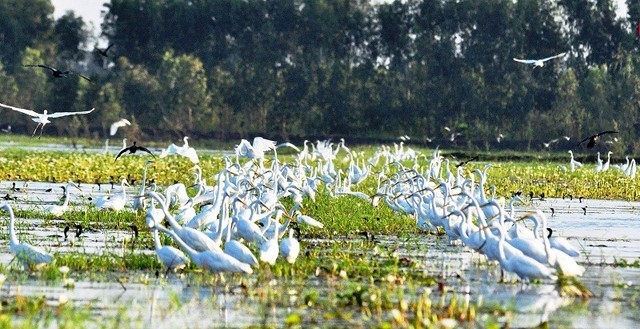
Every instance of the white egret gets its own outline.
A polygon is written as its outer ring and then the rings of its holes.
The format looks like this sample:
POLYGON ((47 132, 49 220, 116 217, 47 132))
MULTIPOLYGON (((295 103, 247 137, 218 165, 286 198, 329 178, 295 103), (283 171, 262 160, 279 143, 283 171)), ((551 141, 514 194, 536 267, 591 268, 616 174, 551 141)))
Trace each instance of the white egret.
POLYGON ((181 226, 169 212, 167 203, 163 200, 161 195, 155 192, 149 191, 146 195, 156 200, 160 205, 172 229, 180 239, 190 247, 198 251, 204 251, 208 250, 221 251, 219 245, 202 232, 192 228, 181 226))
POLYGON ((114 136, 119 128, 122 127, 124 127, 132 124, 126 119, 123 118, 111 124, 110 129, 110 136, 114 136))
POLYGON ((116 211, 121 211, 125 206, 127 201, 126 186, 130 186, 129 185, 126 179, 123 179, 121 183, 121 193, 110 196, 104 196, 95 200, 93 205, 98 209, 106 209, 116 211))
POLYGON ((156 223, 156 227, 160 230, 170 235, 191 258, 196 265, 212 273, 222 273, 226 272, 251 274, 253 271, 250 265, 243 263, 219 250, 212 250, 198 251, 190 247, 175 231, 169 230, 156 223))
POLYGON ((15 232, 15 217, 12 209, 9 204, 5 203, 1 208, 8 212, 10 217, 9 226, 9 239, 10 249, 23 264, 25 268, 29 268, 31 266, 38 268, 50 263, 54 260, 53 256, 40 248, 24 243, 20 243, 15 232))
POLYGON ((159 157, 163 158, 169 155, 175 154, 183 156, 189 158, 189 160, 195 164, 199 163, 199 159, 197 154, 194 148, 189 146, 188 141, 189 137, 187 136, 183 137, 184 142, 183 146, 179 147, 173 143, 169 145, 166 149, 162 151, 159 157))
POLYGON ((557 249, 563 252, 572 257, 579 257, 580 253, 569 241, 562 237, 552 236, 553 232, 552 228, 547 227, 546 229, 548 233, 547 239, 548 239, 552 248, 557 249))
POLYGON ((602 166, 602 170, 600 171, 607 171, 610 167, 611 154, 613 153, 612 151, 608 151, 607 156, 607 160, 602 166))
POLYGON ((147 172, 149 165, 154 162, 151 160, 147 160, 144 167, 141 186, 137 196, 133 201, 132 206, 133 209, 137 211, 139 210, 143 210, 146 208, 146 204, 144 196, 146 180, 147 172))
POLYGON ((251 145, 246 139, 242 139, 239 145, 236 146, 236 154, 240 156, 246 157, 252 159, 264 159, 264 152, 274 149, 277 146, 275 141, 265 139, 261 137, 254 137, 253 141, 251 145))
POLYGON ((38 128, 41 127, 40 137, 42 135, 43 129, 46 124, 51 122, 48 118, 57 118, 66 116, 77 115, 81 115, 91 113, 95 108, 87 111, 71 112, 64 112, 50 113, 46 110, 43 111, 43 113, 38 113, 34 111, 15 107, 3 104, 0 103, 0 106, 6 108, 31 116, 33 121, 38 123, 32 134, 33 137, 38 128))
POLYGON ((557 278, 549 268, 530 257, 520 254, 513 254, 506 258, 504 248, 506 234, 502 226, 498 225, 499 236, 500 236, 498 243, 498 250, 499 254, 498 261, 503 269, 509 272, 515 273, 519 277, 526 280, 533 279, 551 279, 555 280, 557 278))
POLYGON ((572 150, 568 150, 568 154, 569 153, 571 157, 570 162, 570 168, 571 172, 575 171, 576 168, 581 167, 584 165, 580 162, 575 160, 574 157, 572 150))
POLYGON ((62 216, 69 208, 69 197, 70 191, 69 191, 71 187, 75 187, 79 189, 78 185, 70 181, 69 181, 65 188, 63 185, 64 193, 64 201, 62 205, 48 205, 43 208, 43 211, 57 217, 62 216))
POLYGON ((276 224, 275 232, 274 236, 265 242, 260 245, 260 252, 259 257, 260 261, 267 263, 271 265, 275 265, 277 258, 279 254, 278 235, 278 226, 276 222, 270 221, 270 225, 276 224))
POLYGON ((291 227, 289 230, 289 237, 281 240, 280 245, 280 252, 285 259, 288 263, 293 264, 296 260, 299 254, 300 250, 300 243, 293 235, 294 231, 291 227))
POLYGON ((564 52, 559 54, 541 59, 523 59, 513 58, 514 61, 522 63, 527 64, 533 65, 535 69, 535 67, 543 67, 545 62, 549 60, 564 56, 566 55, 566 52, 564 52))
POLYGON ((181 251, 175 247, 166 245, 162 247, 160 240, 158 230, 156 226, 155 222, 151 221, 153 227, 151 227, 154 237, 155 250, 159 260, 160 260, 166 269, 176 271, 185 267, 189 262, 189 260, 185 254, 181 251))

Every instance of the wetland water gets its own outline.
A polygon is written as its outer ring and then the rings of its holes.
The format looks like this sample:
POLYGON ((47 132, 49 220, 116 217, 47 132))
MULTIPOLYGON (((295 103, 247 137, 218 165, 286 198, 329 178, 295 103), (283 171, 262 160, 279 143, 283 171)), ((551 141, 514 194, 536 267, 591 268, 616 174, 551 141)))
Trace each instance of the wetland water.
MULTIPOLYGON (((476 323, 458 323, 468 328, 487 323, 508 323, 511 328, 533 327, 548 321, 550 327, 583 328, 636 328, 640 325, 639 300, 640 268, 619 266, 625 262, 629 264, 640 260, 640 202, 548 199, 534 202, 531 206, 545 211, 555 234, 567 238, 582 251, 578 262, 587 268, 582 281, 594 294, 593 298, 560 297, 554 283, 523 284, 518 282, 501 283, 499 266, 485 262, 484 257, 464 247, 446 245, 446 237, 418 234, 410 237, 376 236, 374 242, 362 244, 360 249, 346 249, 365 257, 381 257, 377 249, 392 250, 395 257, 423 265, 407 270, 420 271, 439 279, 436 286, 410 287, 400 284, 398 298, 413 300, 428 292, 435 304, 456 297, 460 303, 468 302, 478 306, 476 323), (551 216, 551 206, 556 214, 551 216)), ((262 293, 247 293, 239 276, 228 276, 226 283, 204 284, 194 281, 187 276, 173 276, 157 279, 153 273, 130 271, 113 273, 94 281, 89 275, 69 275, 76 280, 74 288, 64 288, 59 281, 50 283, 28 276, 22 279, 4 282, 1 292, 3 300, 17 295, 37 297, 44 296, 48 302, 55 305, 61 297, 69 300, 70 305, 88 311, 98 327, 118 317, 131 327, 156 328, 187 327, 191 328, 261 326, 282 327, 290 314, 300 314, 303 326, 365 326, 372 317, 353 306, 343 306, 350 317, 330 317, 299 301, 307 297, 310 290, 316 291, 321 296, 335 296, 336 292, 359 283, 343 284, 319 275, 303 281, 286 279, 272 280, 264 284, 269 289, 262 293), (284 294, 290 302, 273 302, 263 295, 284 294)), ((132 238, 131 230, 103 230, 87 231, 72 245, 62 237, 64 223, 59 220, 44 220, 40 218, 18 218, 20 237, 53 253, 74 253, 126 255, 126 249, 132 238)), ((22 190, 11 192, 17 200, 9 201, 16 210, 57 202, 62 194, 58 184, 29 182, 17 182, 16 186, 22 190)), ((82 184, 82 190, 70 190, 72 207, 83 210, 86 206, 88 196, 95 197, 108 193, 110 185, 82 184)), ((334 240, 301 240, 304 248, 318 250, 333 248, 337 245, 359 242, 365 239, 355 234, 334 240)), ((12 259, 6 235, 6 214, 2 212, 3 231, 0 247, 0 260, 6 267, 12 259)), ((0 182, 0 191, 3 195, 12 188, 12 182, 0 182)), ((255 289, 255 274, 243 278, 255 289)), ((527 211, 525 207, 515 210, 520 213, 527 211)), ((153 254, 153 249, 138 251, 153 254)), ((134 194, 137 190, 129 188, 128 193, 134 194)))

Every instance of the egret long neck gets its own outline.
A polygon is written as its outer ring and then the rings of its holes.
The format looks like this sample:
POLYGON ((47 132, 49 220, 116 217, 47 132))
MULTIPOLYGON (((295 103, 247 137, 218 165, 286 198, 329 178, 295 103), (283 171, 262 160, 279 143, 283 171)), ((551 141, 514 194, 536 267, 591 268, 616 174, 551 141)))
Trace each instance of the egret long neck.
POLYGON ((181 226, 170 213, 168 209, 168 202, 165 202, 161 199, 159 194, 155 192, 149 192, 149 195, 159 203, 171 227, 175 229, 180 228, 181 228, 181 226))
POLYGON ((19 244, 19 241, 15 232, 15 225, 14 227, 15 217, 12 208, 7 204, 6 203, 3 207, 9 214, 10 218, 9 227, 9 233, 10 243, 11 245, 15 245, 19 244))
POLYGON ((158 230, 157 230, 154 225, 154 228, 152 229, 154 237, 154 241, 156 250, 158 250, 162 248, 162 244, 161 246, 158 230))
POLYGON ((169 230, 162 226, 156 223, 156 227, 160 230, 171 236, 174 240, 183 250, 187 252, 192 259, 196 260, 200 254, 200 253, 195 250, 189 246, 173 231, 169 230))

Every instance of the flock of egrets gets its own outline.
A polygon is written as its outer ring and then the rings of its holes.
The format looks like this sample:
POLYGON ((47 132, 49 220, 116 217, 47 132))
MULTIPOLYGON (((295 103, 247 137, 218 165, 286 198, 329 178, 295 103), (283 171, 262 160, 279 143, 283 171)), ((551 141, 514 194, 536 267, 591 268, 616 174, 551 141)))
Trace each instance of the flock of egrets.
MULTIPOLYGON (((601 172, 605 172, 611 169, 616 169, 624 175, 632 179, 636 177, 637 167, 635 159, 629 159, 629 156, 625 156, 627 162, 619 164, 611 164, 611 156, 614 152, 608 151, 607 154, 607 158, 606 163, 601 157, 600 152, 597 152, 597 158, 596 163, 594 166, 594 171, 598 173, 601 172)), ((583 163, 578 161, 574 159, 574 155, 570 149, 569 152, 571 156, 570 163, 570 171, 574 171, 578 168, 583 167, 583 163)), ((568 169, 565 167, 561 167, 566 171, 568 169)))
MULTIPOLYGON (((482 170, 476 169, 467 175, 463 164, 453 169, 437 150, 428 158, 400 143, 393 148, 382 146, 370 159, 349 149, 342 140, 336 144, 326 141, 306 142, 301 150, 289 143, 278 145, 273 141, 257 137, 250 143, 244 139, 236 147, 235 158, 225 158, 225 167, 217 173, 203 173, 198 164, 194 168, 194 182, 179 183, 162 188, 146 181, 147 170, 152 161, 146 163, 139 192, 131 198, 126 191, 127 180, 121 181, 121 192, 93 200, 93 206, 106 211, 125 211, 129 208, 146 213, 146 223, 153 232, 158 257, 167 270, 178 270, 190 262, 212 273, 251 273, 262 263, 273 265, 279 257, 292 264, 296 261, 301 247, 294 233, 307 226, 324 227, 321 222, 303 213, 305 202, 315 202, 316 193, 327 193, 336 198, 348 196, 365 199, 375 207, 384 204, 397 212, 413 216, 420 230, 445 233, 450 244, 460 244, 498 262, 503 269, 526 281, 533 279, 554 280, 559 276, 581 276, 585 269, 574 260, 580 253, 565 239, 551 235, 545 215, 539 210, 517 217, 514 213, 514 204, 520 197, 514 197, 506 206, 504 198, 497 198, 486 190, 488 165, 482 170), (369 176, 377 180, 376 192, 372 196, 356 188, 369 176), (283 147, 296 149, 292 162, 283 162, 276 152, 283 147), (161 245, 159 234, 168 234, 180 248, 161 245), (197 186, 195 195, 188 195, 187 186, 197 186), (291 199, 293 206, 286 210, 283 199, 291 199), (215 177, 215 184, 209 185, 205 176, 215 177), (420 159, 427 159, 427 167, 420 166, 420 159), (533 223, 533 229, 528 229, 525 223, 533 223), (166 218, 168 228, 161 225, 166 218)), ((52 262, 55 257, 41 249, 18 241, 14 226, 15 219, 9 203, 2 206, 10 215, 9 232, 11 250, 26 267, 37 267, 52 262)), ((197 153, 184 139, 184 146, 171 145, 161 155, 178 154, 198 163, 197 153)), ((69 181, 63 205, 41 206, 40 211, 58 216, 69 210, 69 190, 77 185, 69 181)))

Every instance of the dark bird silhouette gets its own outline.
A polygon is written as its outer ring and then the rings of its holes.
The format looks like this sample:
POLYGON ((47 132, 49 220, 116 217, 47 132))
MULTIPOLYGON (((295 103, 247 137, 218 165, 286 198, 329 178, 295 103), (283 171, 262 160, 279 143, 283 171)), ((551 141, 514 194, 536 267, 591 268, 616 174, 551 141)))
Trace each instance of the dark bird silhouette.
POLYGON ((114 162, 123 154, 128 151, 130 153, 128 154, 133 154, 137 152, 138 150, 146 152, 150 154, 154 157, 156 156, 151 152, 151 151, 144 147, 138 146, 137 145, 135 140, 132 145, 121 150, 120 150, 115 159, 114 162))
POLYGON ((100 49, 96 47, 95 46, 95 51, 101 55, 101 56, 105 57, 109 57, 107 51, 108 53, 109 49, 115 44, 109 44, 104 50, 100 49))
POLYGON ((476 156, 472 158, 464 161, 459 162, 456 166, 456 168, 457 168, 461 166, 465 165, 473 161, 475 161, 479 159, 479 156, 476 156))
POLYGON ((130 227, 134 233, 134 239, 137 239, 139 236, 139 231, 136 225, 129 225, 129 229, 130 227))
MULTIPOLYGON (((76 224, 75 227, 75 238, 79 238, 81 235, 83 231, 83 227, 79 224, 76 224)), ((70 226, 68 225, 66 226, 65 227, 63 232, 64 234, 64 241, 67 241, 68 239, 68 234, 70 230, 70 226)))
POLYGON ((24 67, 39 67, 47 69, 51 71, 53 76, 57 78, 61 78, 66 77, 70 74, 75 74, 88 81, 91 82, 91 80, 87 77, 81 74, 75 72, 69 71, 62 71, 52 67, 45 64, 26 64, 28 65, 24 65, 24 67))
POLYGON ((586 141, 588 141, 586 147, 590 149, 594 147, 596 143, 600 136, 607 134, 613 134, 618 133, 618 131, 614 131, 610 130, 612 131, 604 131, 594 135, 585 138, 576 146, 579 146, 586 141))
POLYGON ((587 215, 586 214, 587 207, 586 206, 581 208, 583 211, 583 215, 587 215))
POLYGON ((551 213, 552 218, 555 214, 555 209, 552 207, 550 207, 551 213))

